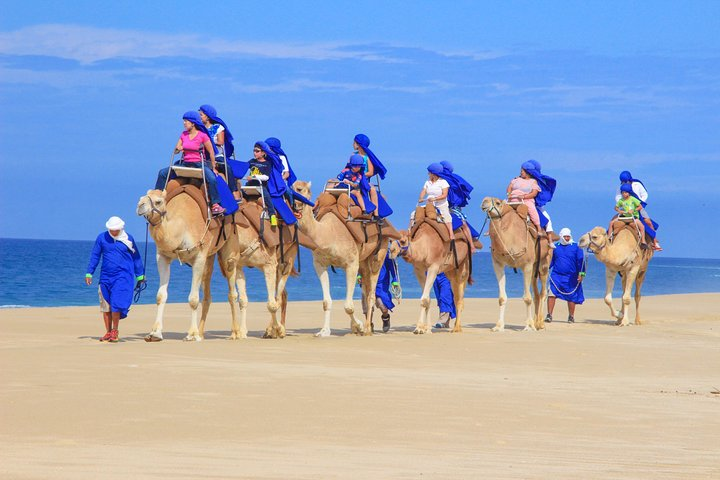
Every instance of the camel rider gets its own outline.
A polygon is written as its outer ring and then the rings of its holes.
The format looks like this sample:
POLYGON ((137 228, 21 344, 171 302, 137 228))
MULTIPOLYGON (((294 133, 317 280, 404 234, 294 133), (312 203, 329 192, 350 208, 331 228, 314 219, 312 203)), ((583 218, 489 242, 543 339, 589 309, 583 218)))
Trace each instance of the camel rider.
POLYGON ((439 321, 435 324, 434 328, 449 328, 450 324, 450 321, 456 319, 456 313, 454 297, 450 280, 449 280, 445 274, 441 272, 437 276, 433 286, 434 291, 440 312, 439 321))
MULTIPOLYGON (((215 158, 215 148, 201 119, 199 114, 194 111, 188 111, 183 116, 184 129, 175 147, 175 153, 182 152, 183 156, 181 160, 174 165, 197 168, 204 168, 208 193, 211 205, 211 214, 216 215, 225 213, 225 208, 220 205, 220 197, 217 184, 215 158)), ((164 190, 170 171, 168 166, 159 171, 155 189, 164 190)))
MULTIPOLYGON (((619 216, 622 216, 626 218, 632 218, 637 229, 642 249, 647 247, 645 237, 646 229, 643 223, 639 220, 640 216, 639 212, 643 209, 640 200, 631 195, 632 187, 627 183, 620 186, 621 197, 616 203, 615 209, 619 216)), ((617 217, 616 215, 611 221, 608 231, 612 231, 612 225, 617 217)))
MULTIPOLYGON (((524 203, 527 207, 528 216, 537 229, 538 237, 546 237, 546 232, 542 229, 537 208, 535 202, 535 197, 539 194, 541 190, 536 179, 531 176, 524 168, 520 169, 520 176, 513 178, 507 188, 507 196, 509 201, 524 203)), ((528 162, 523 164, 524 167, 528 162)))
POLYGON ((350 158, 345 168, 337 175, 337 180, 342 184, 349 186, 351 196, 364 213, 368 214, 375 211, 374 204, 372 209, 367 209, 363 196, 362 188, 368 186, 367 178, 364 175, 364 161, 362 156, 358 154, 353 154, 350 158))
POLYGON ((370 138, 363 134, 357 134, 354 138, 353 144, 354 152, 363 156, 365 163, 365 175, 370 178, 377 174, 383 180, 387 174, 387 170, 370 148, 369 150, 370 138))
POLYGON ((480 235, 476 232, 474 236, 467 221, 467 217, 462 213, 461 209, 468 204, 470 198, 469 194, 474 188, 462 177, 454 173, 453 165, 448 161, 440 161, 444 171, 439 176, 449 183, 448 199, 451 215, 454 215, 460 222, 462 228, 470 243, 470 248, 472 254, 477 250, 472 240, 480 235))
POLYGON ((137 246, 132 236, 125 232, 123 219, 113 215, 105 224, 107 231, 98 235, 94 244, 87 270, 85 281, 88 286, 92 284, 92 277, 102 257, 102 262, 99 283, 99 294, 101 309, 106 330, 105 335, 99 340, 105 342, 117 342, 119 337, 118 328, 120 319, 126 318, 132 303, 133 291, 136 283, 144 281, 144 267, 137 246))
MULTIPOLYGON (((620 173, 619 177, 621 185, 630 185, 631 189, 629 194, 640 201, 642 208, 639 213, 641 218, 648 228, 647 231, 648 235, 652 237, 654 241, 654 250, 661 251, 662 249, 656 237, 656 231, 659 225, 651 219, 647 211, 647 205, 648 193, 644 185, 640 180, 633 178, 632 174, 628 171, 624 171, 620 173)), ((621 199, 622 193, 618 188, 615 199, 616 203, 621 199)))
POLYGON ((585 276, 585 264, 583 250, 572 240, 572 234, 569 228, 564 228, 559 231, 560 239, 556 246, 550 265, 550 292, 548 298, 548 312, 544 322, 551 322, 556 299, 560 299, 568 302, 568 323, 574 323, 575 306, 584 302, 582 282, 585 276))
POLYGON ((291 188, 294 183, 297 179, 290 165, 286 154, 282 148, 280 140, 274 137, 270 137, 265 140, 265 142, 276 155, 280 158, 282 165, 282 176, 289 188, 291 188))
POLYGON ((218 116, 215 108, 211 105, 205 105, 199 106, 199 113, 211 139, 217 148, 216 159, 220 171, 226 173, 227 177, 227 182, 236 199, 239 197, 237 182, 232 172, 231 168, 225 168, 226 164, 226 159, 230 159, 234 154, 233 136, 224 121, 218 116))
POLYGON ((452 218, 449 209, 449 204, 447 199, 450 185, 447 180, 440 177, 443 171, 443 166, 439 163, 432 163, 427 168, 429 179, 424 184, 419 196, 418 203, 423 203, 427 194, 427 201, 432 203, 439 212, 441 222, 444 223, 448 231, 450 240, 454 241, 455 238, 452 226, 452 218))
POLYGON ((557 183, 555 179, 549 176, 542 174, 541 169, 541 164, 536 160, 532 159, 522 164, 522 168, 533 178, 537 181, 540 188, 540 191, 535 198, 535 205, 539 215, 540 223, 550 237, 554 236, 551 218, 547 211, 545 211, 545 205, 552 200, 556 187, 557 183))
POLYGON ((276 211, 287 225, 295 224, 297 220, 291 210, 286 201, 292 204, 294 197, 309 204, 313 203, 300 196, 293 193, 288 187, 282 175, 283 166, 280 158, 270 147, 265 141, 257 141, 254 145, 254 160, 251 160, 251 168, 254 162, 263 163, 262 167, 267 180, 259 177, 256 180, 262 180, 265 199, 267 203, 266 208, 276 211), (261 158, 265 162, 260 162, 261 158), (268 204, 272 203, 272 207, 268 204))

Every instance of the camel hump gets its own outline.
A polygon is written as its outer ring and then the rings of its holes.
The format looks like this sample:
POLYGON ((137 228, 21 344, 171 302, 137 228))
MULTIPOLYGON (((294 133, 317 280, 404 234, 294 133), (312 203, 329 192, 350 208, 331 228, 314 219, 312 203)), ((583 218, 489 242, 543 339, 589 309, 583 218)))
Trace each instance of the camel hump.
POLYGON ((207 221, 208 217, 208 205, 203 192, 198 187, 191 183, 183 184, 177 182, 171 185, 169 182, 167 191, 166 202, 169 206, 171 202, 178 197, 183 194, 187 195, 195 201, 199 208, 203 216, 204 221, 207 221))

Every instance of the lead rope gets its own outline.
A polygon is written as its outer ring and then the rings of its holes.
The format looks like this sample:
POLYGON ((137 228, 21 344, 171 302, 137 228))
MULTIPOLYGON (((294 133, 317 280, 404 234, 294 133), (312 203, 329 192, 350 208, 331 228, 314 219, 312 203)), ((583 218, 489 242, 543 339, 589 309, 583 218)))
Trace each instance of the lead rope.
MULTIPOLYGON (((134 295, 133 299, 134 303, 138 303, 140 296, 141 292, 147 288, 147 283, 145 279, 137 283, 134 290, 134 295)), ((147 262, 148 236, 149 225, 146 221, 146 227, 145 246, 144 251, 143 270, 145 277, 147 272, 146 268, 147 262)))
MULTIPOLYGON (((561 295, 571 295, 575 293, 581 284, 582 282, 578 281, 575 287, 572 291, 568 292, 563 292, 556 284, 553 279, 551 275, 549 275, 548 278, 550 282, 561 295)), ((587 258, 589 254, 589 249, 587 249, 583 258, 582 272, 586 272, 587 258)))

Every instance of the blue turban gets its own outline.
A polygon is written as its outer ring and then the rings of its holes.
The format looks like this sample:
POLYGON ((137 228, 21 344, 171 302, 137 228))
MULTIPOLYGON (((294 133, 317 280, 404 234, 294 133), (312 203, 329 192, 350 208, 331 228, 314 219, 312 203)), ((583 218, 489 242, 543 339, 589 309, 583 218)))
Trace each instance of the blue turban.
POLYGON ((630 182, 633 180, 632 175, 629 171, 624 171, 620 173, 619 178, 621 182, 630 182))
POLYGON ((216 110, 213 106, 209 105, 201 105, 199 110, 206 114, 210 119, 219 124, 222 125, 225 130, 225 137, 224 150, 227 158, 231 157, 234 151, 234 147, 233 142, 234 138, 229 129, 225 123, 217 114, 216 110))
POLYGON ((620 187, 620 191, 622 192, 626 192, 630 194, 631 194, 635 193, 633 192, 631 184, 627 183, 623 183, 620 187))
POLYGON ((440 163, 443 167, 445 169, 450 173, 453 173, 454 169, 453 165, 448 161, 444 161, 446 160, 440 162, 440 163))
POLYGON ((363 148, 369 159, 373 165, 375 174, 379 175, 381 179, 384 179, 387 172, 387 170, 381 162, 369 148, 370 140, 365 134, 359 134, 354 137, 354 141, 363 148))
POLYGON ((354 167, 360 166, 360 167, 364 166, 364 159, 362 155, 357 154, 353 154, 350 158, 348 164, 349 166, 354 167))
POLYGON ((206 134, 210 139, 210 141, 213 146, 214 153, 218 154, 217 153, 217 148, 214 143, 207 129, 203 123, 198 112, 194 111, 189 111, 184 114, 182 118, 189 121, 195 125, 198 130, 206 134))
POLYGON ((427 170, 428 172, 439 176, 443 171, 443 166, 439 163, 430 163, 432 164, 428 165, 427 170))
POLYGON ((541 207, 550 202, 554 194, 556 187, 556 179, 541 173, 541 164, 535 160, 530 160, 523 163, 521 166, 527 173, 537 181, 541 189, 535 198, 535 202, 538 207, 541 207))

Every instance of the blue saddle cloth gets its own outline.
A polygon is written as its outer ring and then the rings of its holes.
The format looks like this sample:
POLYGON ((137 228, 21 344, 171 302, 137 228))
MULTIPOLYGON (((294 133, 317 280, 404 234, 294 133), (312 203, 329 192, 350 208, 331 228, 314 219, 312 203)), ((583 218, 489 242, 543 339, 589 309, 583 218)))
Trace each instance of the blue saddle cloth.
MULTIPOLYGON (((377 207, 377 217, 384 218, 390 216, 393 212, 393 210, 382 196, 383 195, 378 195, 378 206, 371 202, 369 197, 369 193, 362 192, 367 212, 369 213, 375 211, 377 207)), ((355 205, 360 206, 357 200, 354 196, 349 197, 352 199, 355 205)))
MULTIPOLYGON (((452 224, 453 230, 457 230, 457 229, 462 227, 463 221, 462 219, 455 211, 451 210, 451 214, 453 225, 452 224)), ((465 223, 466 222, 473 238, 479 237, 480 233, 465 219, 465 223)))
MULTIPOLYGON (((278 214, 287 225, 292 225, 297 223, 297 219, 289 205, 287 204, 285 195, 279 196, 280 197, 271 195, 271 200, 278 214)), ((314 207, 314 203, 297 192, 291 190, 287 190, 287 196, 290 196, 292 200, 297 200, 314 207)))

